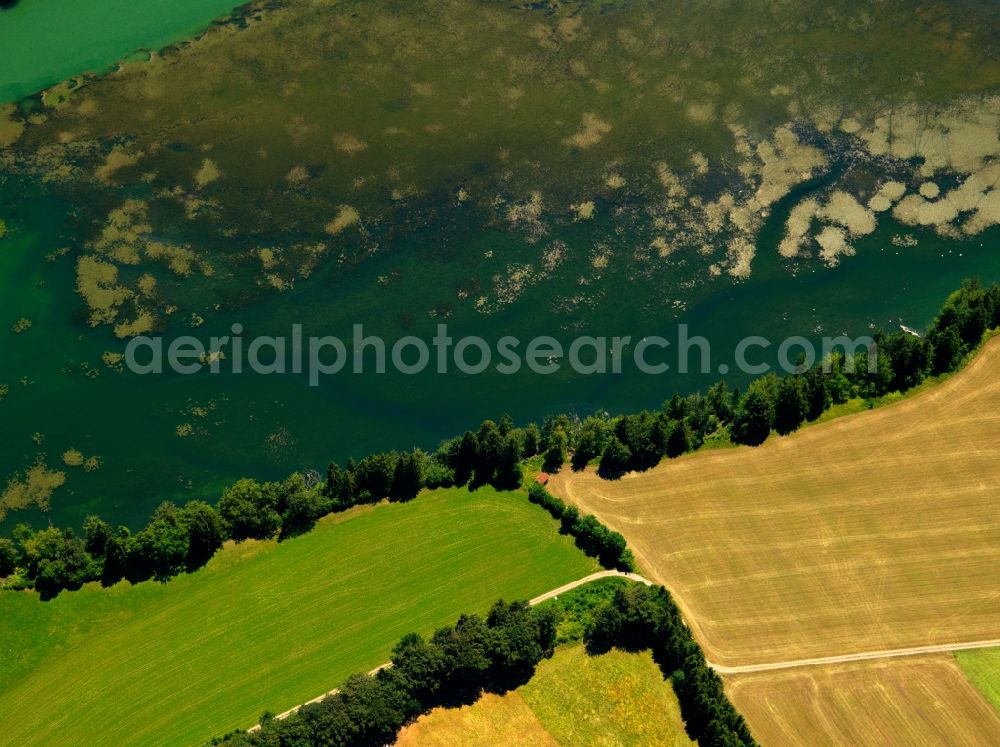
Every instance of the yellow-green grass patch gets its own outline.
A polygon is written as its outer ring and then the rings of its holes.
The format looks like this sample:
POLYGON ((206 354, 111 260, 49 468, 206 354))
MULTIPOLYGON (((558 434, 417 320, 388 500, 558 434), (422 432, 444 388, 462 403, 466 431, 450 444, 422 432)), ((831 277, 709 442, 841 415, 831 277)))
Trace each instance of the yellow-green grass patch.
POLYGON ((1000 713, 1000 648, 991 648, 956 652, 956 659, 960 667, 971 681, 996 708, 1000 713))
POLYGON ((461 744, 602 745, 647 744, 686 746, 694 744, 686 736, 676 696, 648 652, 633 654, 616 650, 597 656, 589 656, 581 645, 558 649, 553 657, 540 663, 533 678, 525 685, 503 696, 487 695, 472 705, 457 709, 436 709, 402 731, 397 743, 400 747, 461 744))
POLYGON ((539 666, 538 675, 521 689, 522 695, 549 733, 562 745, 599 744, 630 744, 693 745, 685 732, 677 698, 648 651, 633 654, 616 650, 597 656, 589 656, 581 645, 564 650, 539 666))

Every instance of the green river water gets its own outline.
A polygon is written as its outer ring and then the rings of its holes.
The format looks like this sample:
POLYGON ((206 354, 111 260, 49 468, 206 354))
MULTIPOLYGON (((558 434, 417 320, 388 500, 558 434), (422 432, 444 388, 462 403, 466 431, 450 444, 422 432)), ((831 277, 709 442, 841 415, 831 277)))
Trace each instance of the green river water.
MULTIPOLYGON (((291 472, 386 449, 435 448, 440 440, 508 412, 519 424, 559 412, 629 411, 658 406, 675 391, 704 390, 719 374, 645 376, 626 363, 623 374, 576 376, 565 367, 554 375, 521 374, 337 374, 310 388, 304 375, 213 374, 140 376, 103 365, 102 354, 125 349, 108 326, 92 328, 76 288, 75 258, 80 242, 70 218, 77 208, 36 182, 0 178, 0 213, 10 232, 0 243, 0 380, 10 390, 0 403, 0 477, 20 474, 38 459, 68 474, 45 513, 33 508, 12 513, 0 526, 4 534, 18 521, 78 525, 88 513, 98 512, 114 523, 140 525, 162 499, 217 498, 222 486, 239 477, 280 478, 291 472), (61 456, 72 448, 99 461, 96 470, 63 465, 61 456), (17 334, 9 330, 22 317, 32 320, 30 328, 17 334), (75 250, 57 258, 50 253, 70 245, 75 250)), ((350 336, 352 323, 391 342, 406 334, 431 339, 437 323, 427 311, 447 307, 451 336, 478 335, 493 343, 503 336, 552 335, 567 343, 577 334, 675 337, 680 322, 713 346, 713 367, 732 363, 732 351, 740 338, 869 334, 875 328, 926 327, 946 296, 967 276, 1000 282, 999 228, 960 241, 880 217, 876 231, 852 242, 857 252, 831 268, 815 260, 784 260, 776 250, 795 194, 776 204, 761 233, 749 278, 708 277, 705 260, 692 251, 673 255, 667 271, 635 276, 627 261, 613 262, 579 308, 552 314, 552 298, 578 284, 579 265, 564 262, 543 282, 528 286, 515 302, 487 316, 455 301, 455 288, 478 278, 488 288, 493 273, 483 256, 502 256, 507 263, 538 255, 538 248, 519 234, 460 217, 411 231, 389 252, 374 255, 347 274, 328 261, 288 290, 209 315, 193 333, 204 341, 242 323, 245 335, 288 335, 292 324, 302 324, 306 335, 350 336), (897 246, 891 239, 904 233, 917 240, 914 246, 897 246)), ((161 2, 26 0, 0 16, 0 100, 11 100, 81 71, 104 69, 136 49, 157 47, 194 33, 234 5, 220 0, 161 2)), ((596 220, 558 224, 551 236, 572 249, 594 246, 614 233, 605 204, 598 202, 596 220)), ((623 250, 635 238, 626 234, 615 239, 623 250)), ((744 385, 746 378, 730 373, 728 382, 744 385)))
MULTIPOLYGON (((214 497, 223 485, 244 474, 273 479, 296 469, 323 467, 329 458, 358 457, 378 449, 433 448, 440 440, 507 411, 520 423, 565 410, 585 415, 602 407, 614 412, 657 406, 675 390, 704 389, 717 375, 641 374, 628 364, 622 374, 578 376, 564 368, 554 375, 468 375, 336 374, 312 389, 303 375, 213 374, 141 376, 100 367, 101 352, 124 348, 108 331, 90 331, 72 299, 73 273, 69 262, 46 263, 45 255, 64 243, 59 226, 45 219, 56 211, 45 198, 4 204, 13 232, 0 256, 0 292, 8 305, 33 319, 31 330, 0 336, 0 380, 10 381, 11 392, 2 404, 4 443, 0 471, 11 473, 45 453, 52 465, 70 447, 101 458, 101 468, 87 473, 76 467, 44 516, 33 509, 16 514, 18 519, 78 524, 87 513, 97 510, 122 523, 139 523, 159 501, 199 494, 214 497), (177 427, 190 423, 193 434, 179 438, 177 427)), ((761 334, 777 341, 788 335, 868 334, 874 325, 895 330, 900 322, 919 329, 928 323, 946 295, 968 276, 1000 281, 996 231, 966 242, 947 242, 928 232, 914 249, 891 246, 891 225, 860 242, 857 254, 834 268, 796 268, 769 250, 759 253, 752 277, 743 283, 724 279, 692 291, 688 308, 681 312, 640 302, 633 283, 610 279, 604 300, 587 314, 581 334, 642 336, 656 333, 675 340, 677 323, 712 342, 713 366, 732 361, 733 347, 743 336, 761 334)), ((241 322, 245 338, 256 334, 289 335, 292 323, 302 323, 306 334, 350 336, 352 323, 364 323, 366 333, 384 335, 390 342, 408 333, 431 340, 435 325, 407 322, 405 310, 423 305, 440 269, 425 256, 431 249, 416 242, 393 264, 409 282, 386 293, 374 279, 386 269, 376 261, 345 285, 318 274, 292 291, 253 307, 215 317, 195 332, 203 341, 241 322)), ((573 335, 552 326, 546 315, 546 287, 533 287, 509 313, 484 318, 458 315, 448 320, 450 335, 477 334, 492 342, 509 333, 522 338, 549 333, 568 343, 573 335)), ((465 241, 495 245, 505 236, 476 236, 465 241)), ((728 376, 734 385, 746 377, 728 376)))

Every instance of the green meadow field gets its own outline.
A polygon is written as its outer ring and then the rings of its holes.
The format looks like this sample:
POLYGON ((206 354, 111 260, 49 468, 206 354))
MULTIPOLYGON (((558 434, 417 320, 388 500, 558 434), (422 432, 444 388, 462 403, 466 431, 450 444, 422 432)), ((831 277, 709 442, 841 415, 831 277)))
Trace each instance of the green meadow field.
POLYGON ((1000 710, 1000 648, 991 648, 956 652, 956 659, 959 665, 969 679, 984 695, 999 712, 1000 710))
POLYGON ((410 503, 360 508, 322 520, 312 532, 286 542, 250 542, 225 548, 202 570, 161 584, 154 582, 103 589, 87 587, 42 604, 33 593, 0 594, 0 733, 5 744, 173 744, 200 744, 231 729, 253 725, 264 709, 279 712, 337 686, 350 673, 369 670, 388 659, 393 642, 409 631, 430 632, 465 612, 485 612, 496 598, 526 599, 597 570, 597 565, 557 531, 549 515, 520 495, 483 488, 473 492, 461 488, 426 492, 410 503))

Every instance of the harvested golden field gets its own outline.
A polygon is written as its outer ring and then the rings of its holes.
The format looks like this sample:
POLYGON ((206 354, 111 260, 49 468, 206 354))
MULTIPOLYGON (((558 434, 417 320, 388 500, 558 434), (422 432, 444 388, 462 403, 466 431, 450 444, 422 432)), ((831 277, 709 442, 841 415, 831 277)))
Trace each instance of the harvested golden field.
POLYGON ((932 656, 735 675, 726 678, 729 697, 747 720, 756 738, 764 745, 808 744, 812 747, 837 746, 922 747, 989 747, 996 744, 1000 729, 1000 715, 968 681, 949 654, 932 656))
POLYGON ((1000 339, 993 339, 965 370, 923 393, 893 405, 812 426, 785 438, 772 437, 763 446, 705 451, 665 462, 653 470, 609 483, 591 471, 558 473, 549 483, 552 491, 623 533, 634 550, 643 573, 672 589, 711 662, 735 666, 926 645, 1000 638, 1000 595, 997 584, 1000 542, 1000 339))
POLYGON ((457 709, 436 709, 400 732, 396 747, 448 746, 457 744, 526 745, 541 747, 587 744, 615 745, 624 744, 651 744, 687 747, 693 744, 686 735, 676 696, 648 652, 632 654, 616 650, 597 656, 589 656, 581 645, 558 649, 552 659, 540 662, 532 681, 503 696, 485 695, 472 705, 457 709))

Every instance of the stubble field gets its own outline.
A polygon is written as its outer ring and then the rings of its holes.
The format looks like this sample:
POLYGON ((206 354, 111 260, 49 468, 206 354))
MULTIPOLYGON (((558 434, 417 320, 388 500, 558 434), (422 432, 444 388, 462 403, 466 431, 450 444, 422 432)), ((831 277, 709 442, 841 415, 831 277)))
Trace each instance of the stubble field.
POLYGON ((721 665, 735 666, 935 644, 945 644, 997 638, 1000 624, 996 579, 1000 547, 1000 340, 994 339, 965 370, 924 393, 894 405, 809 427, 790 437, 769 439, 762 447, 701 452, 613 482, 601 480, 592 471, 559 473, 552 481, 552 491, 621 531, 634 549, 643 571, 675 592, 710 660, 721 665))
POLYGON ((829 745, 877 745, 881 747, 949 747, 956 744, 971 747, 991 747, 1000 733, 1000 715, 968 681, 950 654, 931 656, 737 675, 727 678, 727 691, 732 701, 749 722, 757 739, 764 745, 807 744, 817 747, 829 745))

